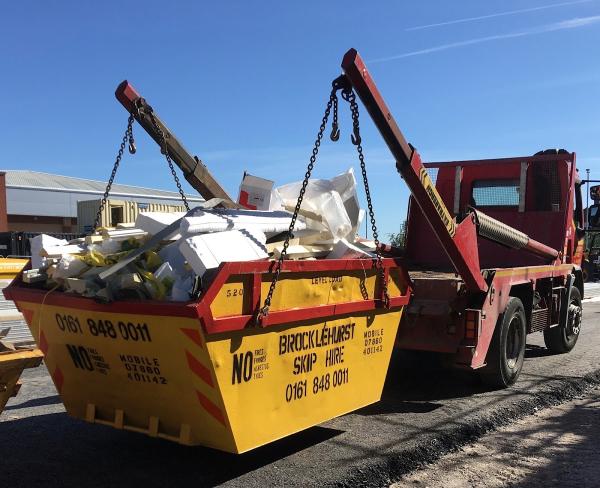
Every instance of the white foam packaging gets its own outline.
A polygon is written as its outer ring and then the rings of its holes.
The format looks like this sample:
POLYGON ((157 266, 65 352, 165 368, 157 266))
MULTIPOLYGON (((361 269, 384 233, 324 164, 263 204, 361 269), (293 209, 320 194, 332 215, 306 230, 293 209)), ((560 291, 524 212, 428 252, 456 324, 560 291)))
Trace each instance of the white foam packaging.
POLYGON ((73 254, 82 254, 86 251, 83 246, 73 244, 71 245, 66 245, 43 247, 40 253, 43 256, 50 258, 55 258, 59 259, 63 256, 73 254))
POLYGON ((52 275, 53 279, 64 279, 76 277, 78 276, 88 269, 88 267, 83 260, 71 255, 65 254, 61 258, 52 275))
POLYGON ((40 254, 43 248, 53 247, 60 246, 65 246, 69 242, 63 239, 58 239, 45 234, 41 234, 35 237, 30 238, 32 269, 39 268, 44 264, 45 260, 40 254))
POLYGON ((89 282, 83 279, 77 278, 67 278, 66 281, 67 290, 79 294, 83 294, 87 291, 89 286, 89 282))
MULTIPOLYGON (((191 216, 183 218, 181 222, 180 230, 183 235, 217 232, 245 229, 251 232, 261 232, 268 235, 275 235, 288 230, 292 215, 285 211, 263 211, 231 209, 196 209, 191 216)), ((301 230, 306 228, 306 224, 300 220, 297 220, 295 230, 301 230)))
POLYGON ((169 295, 168 299, 172 301, 186 301, 190 300, 191 296, 191 292, 193 285, 193 276, 190 274, 178 277, 173 284, 170 295, 169 295))
POLYGON ((141 229, 135 228, 128 229, 115 229, 105 230, 101 233, 105 239, 120 240, 127 240, 131 238, 139 239, 143 238, 147 236, 147 232, 141 229))
POLYGON ((341 239, 335 243, 330 253, 328 254, 327 259, 341 259, 364 258, 371 258, 375 257, 375 254, 369 252, 349 242, 345 239, 341 239))
POLYGON ((269 257, 265 246, 266 240, 264 233, 258 231, 240 230, 228 231, 197 235, 181 240, 180 249, 190 266, 198 276, 202 276, 207 270, 216 268, 223 262, 236 262, 262 259, 269 257))
MULTIPOLYGON (((140 212, 136 218, 135 223, 135 227, 144 231, 151 235, 155 235, 156 234, 177 220, 183 217, 186 213, 180 212, 169 213, 165 212, 140 212)), ((171 240, 177 240, 178 236, 173 236, 171 240)))
POLYGON ((185 273, 185 263, 186 259, 181 252, 180 247, 180 242, 178 241, 167 245, 162 248, 158 253, 163 262, 168 262, 175 273, 177 273, 181 275, 185 273))

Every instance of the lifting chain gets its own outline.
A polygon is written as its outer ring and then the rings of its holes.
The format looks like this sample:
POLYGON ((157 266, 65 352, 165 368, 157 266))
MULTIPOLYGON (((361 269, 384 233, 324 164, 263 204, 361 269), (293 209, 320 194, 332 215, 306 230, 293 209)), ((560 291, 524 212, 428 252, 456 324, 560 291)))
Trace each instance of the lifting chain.
POLYGON ((324 133, 330 114, 333 108, 332 127, 330 137, 331 141, 338 141, 340 134, 338 123, 338 104, 337 91, 342 89, 342 97, 349 102, 352 114, 353 124, 353 133, 351 137, 352 142, 357 148, 365 189, 374 241, 376 245, 377 269, 383 288, 384 303, 387 308, 389 304, 389 297, 384 275, 384 270, 375 219, 368 183, 366 170, 359 129, 359 113, 355 95, 348 83, 346 78, 342 75, 333 81, 332 88, 307 168, 280 256, 276 263, 268 293, 263 305, 258 313, 256 321, 259 325, 263 318, 268 315, 275 288, 281 273, 283 262, 287 256, 287 252, 306 189, 314 167, 324 133))
POLYGON ((160 142, 161 151, 164 155, 180 195, 184 205, 187 213, 190 210, 189 205, 178 176, 176 172, 171 158, 168 152, 167 144, 165 134, 159 126, 156 120, 152 111, 150 111, 149 114, 151 120, 154 128, 159 136, 160 142))
POLYGON ((117 156, 100 204, 99 208, 96 215, 93 227, 93 233, 97 230, 110 191, 124 152, 126 144, 129 143, 128 146, 130 154, 135 154, 136 150, 135 142, 133 136, 133 129, 134 115, 130 114, 128 121, 126 130, 119 148, 117 156))
POLYGON ((389 296, 382 258, 380 244, 369 186, 360 133, 359 118, 359 111, 355 93, 350 87, 346 87, 342 92, 342 98, 349 102, 353 121, 353 133, 351 136, 352 143, 356 146, 362 174, 370 221, 373 239, 375 246, 377 270, 382 288, 385 308, 389 307, 389 296))
MULTIPOLYGON (((332 107, 335 107, 335 113, 334 122, 337 123, 337 97, 336 92, 337 88, 334 82, 321 124, 314 144, 305 175, 299 194, 289 227, 280 256, 275 265, 275 269, 268 293, 265 299, 263 306, 259 311, 257 318, 257 324, 260 324, 262 318, 268 315, 271 302, 274 291, 281 272, 283 261, 287 255, 287 251, 289 244, 306 190, 319 150, 332 107)), ((332 130, 332 138, 334 134, 332 130)))
MULTIPOLYGON (((139 107, 135 106, 136 113, 131 113, 129 116, 126 130, 119 148, 115 162, 94 221, 93 231, 96 231, 100 222, 102 214, 119 166, 127 143, 130 154, 135 154, 136 150, 135 141, 133 137, 133 123, 135 119, 135 115, 139 114, 139 107)), ((150 107, 149 114, 154 128, 159 136, 161 151, 164 154, 178 190, 187 212, 190 210, 188 202, 170 156, 168 153, 165 134, 159 126, 150 107)))

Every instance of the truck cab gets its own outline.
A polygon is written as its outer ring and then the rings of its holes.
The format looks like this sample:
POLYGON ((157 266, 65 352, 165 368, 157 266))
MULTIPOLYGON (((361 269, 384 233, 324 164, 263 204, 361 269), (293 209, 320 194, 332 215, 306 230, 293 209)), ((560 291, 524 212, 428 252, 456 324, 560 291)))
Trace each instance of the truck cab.
MULTIPOLYGON (((429 163, 424 165, 434 177, 437 190, 453 217, 460 219, 471 208, 475 208, 500 221, 555 249, 562 251, 561 262, 581 265, 583 253, 583 213, 580 182, 576 169, 575 154, 561 150, 543 152, 528 157, 429 163)), ((407 221, 406 258, 417 267, 450 271, 452 267, 444 251, 431 234, 428 223, 411 196, 407 221)), ((477 244, 481 268, 488 269, 543 265, 548 263, 542 257, 503 246, 478 236, 477 244)))
POLYGON ((459 222, 478 211, 511 227, 504 232, 520 232, 559 252, 555 260, 496 242, 477 235, 476 245, 466 249, 477 258, 488 287, 485 293, 470 292, 454 269, 446 251, 437 239, 414 197, 409 202, 406 236, 405 258, 413 284, 413 298, 407 309, 400 327, 397 342, 400 348, 438 352, 447 355, 455 366, 479 370, 495 386, 505 387, 515 381, 522 367, 527 334, 543 331, 546 344, 552 352, 568 352, 575 344, 580 330, 583 289, 582 265, 584 242, 581 184, 576 167, 576 155, 563 150, 540 152, 533 156, 484 160, 425 163, 441 199, 455 221, 459 222))

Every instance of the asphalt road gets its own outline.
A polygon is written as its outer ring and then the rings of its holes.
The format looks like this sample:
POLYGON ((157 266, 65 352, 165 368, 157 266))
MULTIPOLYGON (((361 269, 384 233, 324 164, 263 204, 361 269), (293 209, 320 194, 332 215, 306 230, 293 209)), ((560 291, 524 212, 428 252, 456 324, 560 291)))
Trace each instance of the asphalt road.
POLYGON ((600 326, 600 301, 585 302, 582 333, 576 348, 567 355, 549 355, 543 345, 541 334, 530 336, 523 374, 516 386, 503 391, 487 391, 472 377, 458 372, 446 371, 429 357, 395 354, 389 371, 382 402, 240 456, 226 454, 204 448, 190 448, 72 419, 67 416, 44 367, 25 371, 20 396, 11 400, 0 420, 0 477, 3 487, 31 486, 38 483, 45 487, 74 486, 99 487, 112 486, 211 486, 221 484, 228 486, 321 486, 331 484, 385 486, 416 466, 432 460, 496 427, 548 405, 569 399, 583 389, 600 384, 600 326))

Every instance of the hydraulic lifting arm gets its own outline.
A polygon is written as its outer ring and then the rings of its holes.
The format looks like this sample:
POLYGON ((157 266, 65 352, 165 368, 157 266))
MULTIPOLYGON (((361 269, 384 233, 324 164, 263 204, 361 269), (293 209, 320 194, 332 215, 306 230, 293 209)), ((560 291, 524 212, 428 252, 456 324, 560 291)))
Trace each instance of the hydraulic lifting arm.
POLYGON ((344 56, 342 65, 346 78, 363 103, 381 134, 395 159, 397 169, 406 182, 415 200, 449 258, 457 273, 461 276, 470 291, 487 291, 487 285, 481 273, 477 242, 477 235, 507 246, 528 251, 553 261, 560 255, 557 251, 531 239, 525 234, 474 209, 458 225, 443 202, 420 159, 418 152, 407 142, 378 90, 363 61, 356 50, 351 49, 344 56))
POLYGON ((164 135, 167 150, 170 157, 179 167, 183 172, 184 176, 191 186, 195 189, 207 200, 214 198, 219 198, 223 199, 222 205, 228 208, 234 208, 238 206, 213 177, 205 165, 196 157, 191 155, 182 145, 171 131, 164 124, 146 101, 142 98, 128 81, 123 81, 118 87, 115 93, 117 99, 158 144, 162 147, 161 137, 154 124, 158 126, 164 135), (155 119, 153 124, 152 117, 155 119))

